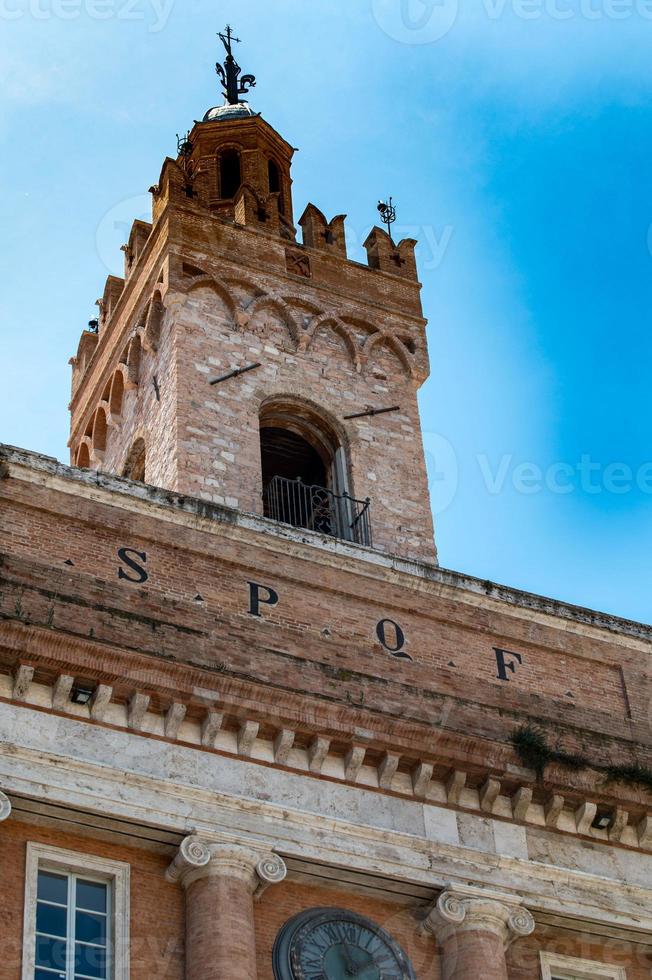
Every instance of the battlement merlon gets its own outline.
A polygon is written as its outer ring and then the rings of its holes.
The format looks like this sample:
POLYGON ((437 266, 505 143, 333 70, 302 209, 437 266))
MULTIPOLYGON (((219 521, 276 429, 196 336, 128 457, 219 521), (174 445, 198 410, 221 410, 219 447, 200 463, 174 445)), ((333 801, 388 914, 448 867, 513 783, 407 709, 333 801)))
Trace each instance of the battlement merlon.
MULTIPOLYGON (((143 305, 142 299, 162 280, 166 290, 176 285, 168 280, 167 260, 171 249, 186 262, 205 272, 218 266, 233 273, 235 265, 287 278, 288 289, 295 291, 297 282, 318 294, 336 288, 341 299, 348 300, 373 318, 400 319, 403 333, 423 335, 426 326, 421 301, 421 283, 401 273, 401 269, 416 269, 413 239, 401 241, 395 252, 385 230, 375 227, 365 243, 371 262, 370 266, 348 259, 342 247, 314 246, 320 227, 329 228, 342 242, 344 235, 344 215, 337 216, 330 223, 314 205, 308 205, 300 222, 312 244, 297 244, 261 228, 238 224, 206 209, 184 193, 182 172, 176 162, 169 157, 164 164, 156 195, 159 205, 153 225, 135 220, 129 240, 129 271, 125 281, 109 275, 102 300, 111 299, 110 304, 103 301, 100 318, 99 341, 90 355, 76 365, 71 408, 77 407, 85 389, 91 360, 96 363, 110 339, 112 347, 126 315, 131 320, 140 316, 134 306, 143 305), (396 264, 395 253, 404 265, 396 264), (191 225, 193 233, 190 238, 187 231, 191 225)), ((421 384, 428 376, 427 354, 418 368, 421 384)), ((417 339, 413 338, 408 345, 418 347, 417 339)))

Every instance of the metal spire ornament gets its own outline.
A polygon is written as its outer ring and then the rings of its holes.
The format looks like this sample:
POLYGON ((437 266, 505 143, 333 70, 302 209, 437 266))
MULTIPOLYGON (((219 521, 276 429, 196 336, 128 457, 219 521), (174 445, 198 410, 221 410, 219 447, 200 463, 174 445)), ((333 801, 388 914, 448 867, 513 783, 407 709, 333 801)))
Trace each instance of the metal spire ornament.
POLYGON ((239 96, 245 94, 256 85, 255 75, 249 74, 241 76, 241 69, 234 57, 232 47, 234 43, 241 43, 239 39, 233 35, 231 26, 227 25, 224 33, 218 33, 227 53, 224 65, 216 63, 216 71, 222 82, 227 103, 231 105, 238 105, 241 101, 239 96))
POLYGON ((396 219, 396 209, 393 203, 393 199, 391 196, 388 202, 379 201, 377 207, 379 213, 384 224, 386 224, 390 241, 394 245, 391 231, 391 227, 396 219))

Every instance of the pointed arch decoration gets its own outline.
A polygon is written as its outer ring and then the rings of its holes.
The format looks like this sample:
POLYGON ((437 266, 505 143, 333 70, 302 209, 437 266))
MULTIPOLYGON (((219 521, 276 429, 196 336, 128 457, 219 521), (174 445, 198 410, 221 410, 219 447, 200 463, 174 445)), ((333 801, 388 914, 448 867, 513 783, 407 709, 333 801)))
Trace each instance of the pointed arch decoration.
POLYGON ((365 341, 370 337, 381 332, 380 328, 375 324, 361 317, 347 314, 340 314, 340 320, 350 328, 358 331, 365 336, 365 341))
POLYGON ((303 335, 301 347, 305 350, 309 350, 313 343, 318 332, 324 328, 329 328, 344 342, 352 364, 356 370, 359 370, 360 362, 359 351, 354 338, 349 330, 346 326, 338 317, 328 314, 324 314, 313 321, 303 335))
POLYGON ((320 307, 314 303, 301 297, 292 295, 290 296, 283 296, 283 301, 291 311, 295 319, 300 316, 309 317, 318 317, 325 315, 325 311, 320 307))
POLYGON ((204 288, 215 292, 222 300, 226 306, 233 320, 235 320, 237 312, 237 307, 234 299, 226 284, 221 280, 211 275, 197 276, 189 282, 186 288, 186 293, 189 295, 196 290, 204 288))
POLYGON ((266 294, 257 298, 246 308, 245 312, 250 323, 256 315, 256 314, 267 309, 276 312, 283 321, 295 346, 299 344, 299 339, 300 331, 296 320, 293 314, 283 299, 277 296, 270 294, 266 294))
POLYGON ((381 332, 370 336, 363 346, 362 359, 363 369, 366 369, 371 362, 374 351, 379 347, 383 346, 390 350, 398 359, 408 377, 413 377, 413 363, 411 357, 403 344, 392 335, 381 332))

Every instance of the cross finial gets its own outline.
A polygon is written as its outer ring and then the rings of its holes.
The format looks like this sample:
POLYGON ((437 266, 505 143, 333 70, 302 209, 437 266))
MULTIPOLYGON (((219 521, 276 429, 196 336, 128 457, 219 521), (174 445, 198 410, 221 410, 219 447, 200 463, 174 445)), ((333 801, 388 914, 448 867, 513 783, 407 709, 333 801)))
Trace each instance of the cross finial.
POLYGON ((215 68, 222 82, 227 102, 232 105, 236 105, 240 102, 239 95, 247 93, 250 88, 254 87, 256 83, 255 76, 249 74, 241 77, 241 69, 233 54, 233 43, 241 43, 239 38, 235 37, 231 25, 227 25, 223 34, 221 31, 218 35, 222 42, 227 53, 224 65, 218 63, 215 68))
POLYGON ((224 34, 220 33, 218 35, 222 41, 229 56, 232 56, 232 42, 241 43, 240 39, 233 35, 231 25, 227 24, 224 34))

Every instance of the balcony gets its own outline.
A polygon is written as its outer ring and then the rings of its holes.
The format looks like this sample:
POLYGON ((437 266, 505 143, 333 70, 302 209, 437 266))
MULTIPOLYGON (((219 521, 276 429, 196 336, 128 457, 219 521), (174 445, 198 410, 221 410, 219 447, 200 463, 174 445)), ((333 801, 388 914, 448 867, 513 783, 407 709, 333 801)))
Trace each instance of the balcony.
POLYGON ((289 479, 276 475, 269 481, 264 493, 265 516, 284 524, 311 530, 368 547, 372 547, 372 534, 370 516, 370 500, 356 500, 347 494, 339 495, 322 486, 305 484, 301 479, 289 479))

